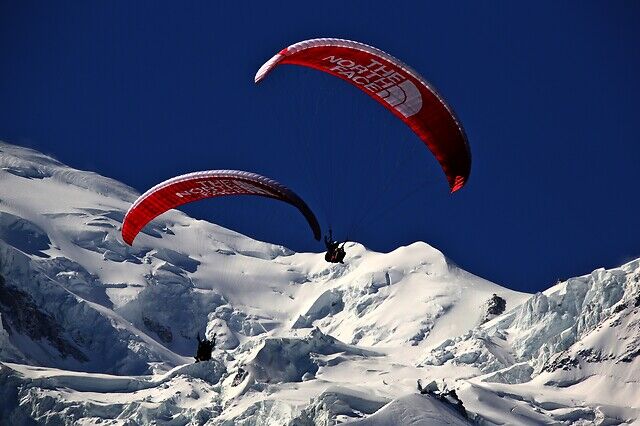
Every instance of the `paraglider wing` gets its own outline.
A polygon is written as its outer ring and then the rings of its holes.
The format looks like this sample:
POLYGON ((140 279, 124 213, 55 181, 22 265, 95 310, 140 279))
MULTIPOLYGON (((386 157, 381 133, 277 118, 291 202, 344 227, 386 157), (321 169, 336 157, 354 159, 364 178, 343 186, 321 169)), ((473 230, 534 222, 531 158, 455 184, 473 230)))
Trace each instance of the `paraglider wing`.
POLYGON ((122 235, 125 242, 131 246, 136 236, 148 222, 168 210, 190 202, 208 198, 229 195, 253 195, 271 198, 286 202, 297 208, 305 217, 313 231, 315 239, 319 241, 321 232, 317 219, 305 202, 292 191, 275 181, 260 175, 248 172, 229 170, 211 170, 191 173, 175 177, 157 185, 139 197, 132 205, 125 216, 122 228, 122 235))
POLYGON ((357 42, 339 39, 323 38, 299 42, 282 50, 263 65, 258 71, 254 82, 259 83, 273 69, 280 64, 295 64, 320 70, 333 75, 349 82, 379 102, 407 124, 416 133, 432 152, 440 164, 447 178, 451 191, 454 192, 463 187, 469 177, 471 165, 471 155, 464 130, 452 110, 430 84, 411 68, 392 56, 376 48, 357 42))

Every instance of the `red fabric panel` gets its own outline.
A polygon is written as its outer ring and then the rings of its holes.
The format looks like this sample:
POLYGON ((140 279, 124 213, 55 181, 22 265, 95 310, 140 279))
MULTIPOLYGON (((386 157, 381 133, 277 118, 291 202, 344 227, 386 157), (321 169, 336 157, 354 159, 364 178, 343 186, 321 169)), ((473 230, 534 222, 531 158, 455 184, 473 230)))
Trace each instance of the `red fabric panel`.
POLYGON ((314 215, 305 203, 291 191, 271 180, 258 175, 242 172, 235 174, 226 173, 220 174, 214 171, 207 173, 195 173, 168 180, 144 194, 135 202, 127 213, 123 222, 122 235, 125 242, 131 245, 136 236, 148 222, 166 211, 187 203, 213 197, 232 195, 256 195, 275 199, 286 202, 298 208, 308 221, 314 233, 316 239, 320 238, 320 227, 314 215))

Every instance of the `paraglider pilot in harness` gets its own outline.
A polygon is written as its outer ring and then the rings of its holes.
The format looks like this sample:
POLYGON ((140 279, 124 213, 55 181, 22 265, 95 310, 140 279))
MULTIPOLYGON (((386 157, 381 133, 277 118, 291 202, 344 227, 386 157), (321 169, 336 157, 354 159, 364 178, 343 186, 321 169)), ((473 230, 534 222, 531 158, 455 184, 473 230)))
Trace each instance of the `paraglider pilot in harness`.
POLYGON ((198 346, 196 356, 194 357, 196 361, 195 362, 211 360, 211 354, 213 349, 215 345, 216 334, 213 335, 212 340, 205 339, 201 339, 198 332, 197 338, 198 342, 198 346))
POLYGON ((346 255, 344 248, 347 241, 341 243, 333 239, 332 231, 333 230, 329 229, 329 235, 324 237, 324 240, 327 251, 325 255, 325 261, 332 263, 344 263, 343 261, 346 255))

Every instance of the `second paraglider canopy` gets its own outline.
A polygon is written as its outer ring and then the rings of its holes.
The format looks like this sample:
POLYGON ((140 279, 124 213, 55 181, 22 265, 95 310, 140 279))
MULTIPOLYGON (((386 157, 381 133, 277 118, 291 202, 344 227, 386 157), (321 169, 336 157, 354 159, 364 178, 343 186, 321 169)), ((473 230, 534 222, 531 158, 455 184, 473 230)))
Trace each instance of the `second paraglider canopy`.
POLYGON ((254 173, 234 170, 210 170, 191 173, 175 177, 158 184, 139 197, 132 205, 126 214, 123 222, 122 235, 125 242, 131 245, 137 235, 144 227, 149 222, 166 211, 184 204, 208 198, 233 195, 252 195, 270 198, 285 202, 295 207, 303 214, 312 230, 316 240, 320 239, 321 232, 319 224, 314 214, 305 202, 291 190, 274 180, 254 173))

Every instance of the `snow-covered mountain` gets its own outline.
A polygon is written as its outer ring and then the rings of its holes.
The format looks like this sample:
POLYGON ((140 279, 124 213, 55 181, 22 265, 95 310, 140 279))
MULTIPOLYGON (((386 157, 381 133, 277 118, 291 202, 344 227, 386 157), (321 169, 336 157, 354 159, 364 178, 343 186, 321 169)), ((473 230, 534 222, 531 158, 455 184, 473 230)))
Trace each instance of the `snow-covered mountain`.
POLYGON ((567 281, 534 296, 508 290, 460 269, 439 251, 422 242, 385 253, 375 253, 356 243, 348 245, 345 265, 326 264, 322 253, 295 253, 281 246, 256 241, 230 230, 171 211, 152 222, 130 247, 122 242, 120 228, 124 213, 139 194, 125 185, 90 172, 76 170, 34 151, 0 142, 0 418, 0 423, 108 424, 221 424, 325 425, 351 421, 374 425, 403 424, 467 424, 470 420, 486 424, 632 424, 640 415, 640 261, 567 281), (192 364, 196 334, 218 335, 213 361, 192 364), (424 394, 417 393, 416 380, 421 379, 424 394))

